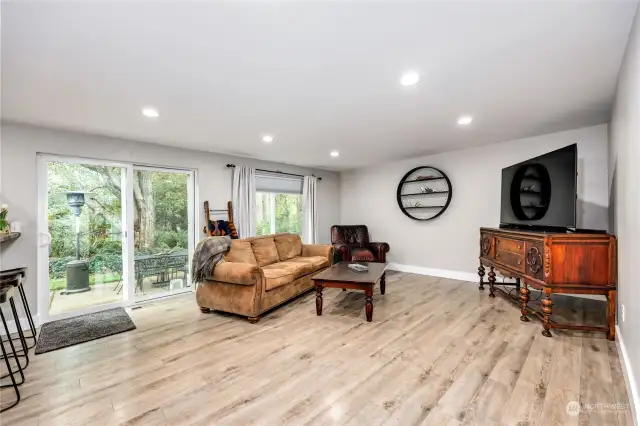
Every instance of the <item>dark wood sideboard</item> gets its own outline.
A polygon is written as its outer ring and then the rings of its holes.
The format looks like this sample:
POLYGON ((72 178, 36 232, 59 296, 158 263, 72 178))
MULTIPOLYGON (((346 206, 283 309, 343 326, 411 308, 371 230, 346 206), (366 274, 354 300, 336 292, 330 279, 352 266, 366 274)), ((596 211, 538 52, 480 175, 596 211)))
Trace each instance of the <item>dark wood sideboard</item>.
POLYGON ((616 240, 614 236, 607 234, 573 233, 555 233, 488 228, 480 228, 480 264, 478 271, 480 278, 480 290, 484 290, 485 267, 489 268, 488 277, 489 297, 494 297, 497 291, 515 300, 521 306, 521 321, 529 321, 529 315, 535 315, 543 322, 543 336, 551 337, 550 328, 605 332, 609 340, 615 340, 616 280, 616 240), (605 295, 607 299, 607 327, 557 323, 551 319, 553 308, 551 297, 552 293, 605 295), (520 296, 513 296, 495 285, 497 271, 506 277, 515 278, 515 283, 504 283, 516 287, 520 296), (529 287, 542 291, 541 311, 533 309, 529 306, 529 287))

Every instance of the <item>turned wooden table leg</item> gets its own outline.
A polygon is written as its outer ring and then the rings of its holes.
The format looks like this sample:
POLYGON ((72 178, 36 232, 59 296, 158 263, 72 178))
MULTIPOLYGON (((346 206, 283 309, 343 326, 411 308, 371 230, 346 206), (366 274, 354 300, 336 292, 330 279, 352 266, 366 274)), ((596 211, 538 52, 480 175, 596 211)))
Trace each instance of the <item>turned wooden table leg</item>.
POLYGON ((316 284, 316 312, 318 316, 322 316, 323 301, 322 294, 323 288, 321 284, 316 284))
POLYGON ((380 280, 380 291, 382 295, 384 295, 386 290, 386 276, 387 275, 383 274, 380 280))
POLYGON ((483 279, 485 274, 485 269, 483 265, 481 263, 479 267, 478 267, 479 283, 479 290, 484 290, 484 283, 483 279))
POLYGON ((368 322, 372 322, 373 308, 372 300, 373 292, 373 286, 371 286, 365 290, 366 315, 366 318, 368 322))
POLYGON ((607 295, 608 303, 607 311, 608 329, 606 336, 608 340, 615 340, 615 327, 616 307, 617 309, 616 300, 616 290, 610 290, 607 295))
POLYGON ((529 322, 528 313, 529 290, 526 281, 525 281, 522 286, 520 290, 521 310, 521 315, 520 320, 525 322, 529 322))
POLYGON ((495 297, 494 290, 494 286, 496 279, 496 275, 494 271, 494 267, 490 265, 490 269, 488 274, 488 278, 490 290, 489 297, 495 297))
POLYGON ((552 308, 553 304, 550 295, 550 291, 545 290, 545 298, 541 301, 543 314, 543 328, 542 335, 546 337, 552 337, 550 330, 550 320, 552 312, 552 308))

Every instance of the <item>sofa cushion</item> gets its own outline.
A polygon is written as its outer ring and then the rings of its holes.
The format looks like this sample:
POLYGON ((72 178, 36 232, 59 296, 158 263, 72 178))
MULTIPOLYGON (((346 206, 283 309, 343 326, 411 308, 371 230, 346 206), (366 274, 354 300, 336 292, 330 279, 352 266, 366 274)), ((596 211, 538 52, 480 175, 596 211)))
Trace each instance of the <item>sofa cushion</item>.
POLYGON ((315 271, 324 267, 329 266, 329 259, 324 256, 312 256, 310 257, 297 257, 289 260, 288 262, 295 262, 305 264, 311 266, 314 272, 315 271))
POLYGON ((262 267, 262 271, 275 270, 282 270, 292 275, 295 280, 314 271, 313 265, 300 262, 284 261, 286 262, 279 262, 269 265, 262 267))
POLYGON ((268 291, 278 287, 292 283, 296 279, 295 275, 292 271, 285 269, 271 268, 269 269, 263 268, 263 273, 265 277, 265 287, 266 291, 268 291))
POLYGON ((296 234, 284 234, 275 236, 274 239, 277 249, 280 261, 284 261, 301 255, 302 251, 302 242, 300 236, 296 234))
POLYGON ((259 266, 264 266, 272 264, 278 262, 279 260, 278 252, 276 247, 275 242, 273 237, 266 237, 260 238, 251 239, 251 244, 254 256, 259 266))
POLYGON ((247 240, 232 240, 230 249, 224 256, 225 261, 230 262, 244 263, 254 265, 258 264, 252 248, 251 241, 247 240))

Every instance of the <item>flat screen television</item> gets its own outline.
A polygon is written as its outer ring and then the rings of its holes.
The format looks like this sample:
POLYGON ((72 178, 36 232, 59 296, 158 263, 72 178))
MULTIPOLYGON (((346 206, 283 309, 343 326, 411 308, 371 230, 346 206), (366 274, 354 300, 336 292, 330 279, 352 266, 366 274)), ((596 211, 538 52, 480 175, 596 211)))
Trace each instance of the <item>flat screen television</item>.
POLYGON ((568 146, 508 167, 502 170, 501 208, 500 227, 507 228, 531 229, 555 231, 565 231, 575 229, 576 225, 577 181, 577 145, 573 144, 568 146))

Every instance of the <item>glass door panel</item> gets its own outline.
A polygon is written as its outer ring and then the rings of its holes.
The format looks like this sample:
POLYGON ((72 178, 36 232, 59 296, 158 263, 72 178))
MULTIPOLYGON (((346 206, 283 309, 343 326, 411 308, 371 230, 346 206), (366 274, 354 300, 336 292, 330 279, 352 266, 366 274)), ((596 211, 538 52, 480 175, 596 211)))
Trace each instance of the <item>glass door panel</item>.
POLYGON ((192 213, 190 207, 192 196, 192 172, 141 167, 134 167, 133 177, 134 207, 134 268, 133 285, 135 289, 134 300, 138 301, 191 290, 191 281, 189 275, 190 234, 192 213))
POLYGON ((49 298, 48 313, 49 317, 90 310, 95 307, 123 302, 125 298, 123 268, 126 249, 124 217, 126 168, 97 163, 85 163, 58 161, 46 161, 46 199, 47 213, 46 222, 50 238, 48 257, 48 284, 49 298))

